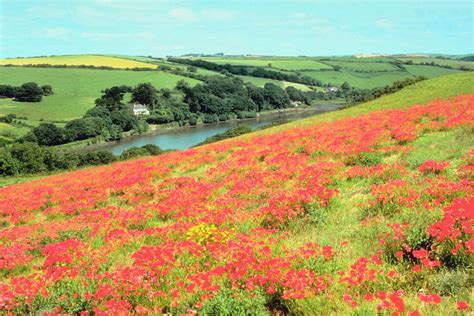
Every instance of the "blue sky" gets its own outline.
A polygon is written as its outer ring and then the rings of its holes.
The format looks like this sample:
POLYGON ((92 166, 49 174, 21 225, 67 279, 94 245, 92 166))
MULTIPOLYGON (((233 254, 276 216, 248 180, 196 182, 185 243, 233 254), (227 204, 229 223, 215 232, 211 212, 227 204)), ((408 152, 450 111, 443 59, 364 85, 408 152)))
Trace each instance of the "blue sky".
POLYGON ((96 53, 105 54, 109 53, 122 54, 163 56, 190 53, 260 54, 275 55, 344 55, 360 53, 435 53, 458 54, 473 53, 473 4, 469 1, 430 1, 426 0, 400 1, 371 0, 367 1, 334 1, 228 0, 217 1, 141 0, 0 0, 0 57, 96 53))

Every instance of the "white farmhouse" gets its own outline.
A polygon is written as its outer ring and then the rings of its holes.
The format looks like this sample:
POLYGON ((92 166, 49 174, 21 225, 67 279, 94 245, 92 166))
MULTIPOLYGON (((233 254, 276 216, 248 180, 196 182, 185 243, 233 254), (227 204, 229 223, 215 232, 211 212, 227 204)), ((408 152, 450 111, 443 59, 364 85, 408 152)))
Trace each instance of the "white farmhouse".
POLYGON ((150 111, 148 110, 146 106, 139 103, 134 103, 133 106, 133 111, 134 115, 150 115, 150 111))

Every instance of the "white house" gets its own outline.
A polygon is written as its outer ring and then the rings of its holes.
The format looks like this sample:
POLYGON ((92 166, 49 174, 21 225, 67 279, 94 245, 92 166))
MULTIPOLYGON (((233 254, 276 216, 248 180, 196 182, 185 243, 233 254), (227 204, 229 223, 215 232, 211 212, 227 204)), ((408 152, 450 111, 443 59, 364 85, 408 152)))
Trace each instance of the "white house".
POLYGON ((146 106, 139 103, 134 103, 133 106, 133 111, 134 115, 150 115, 150 111, 148 110, 146 106))
POLYGON ((333 87, 331 86, 326 88, 327 92, 337 92, 338 90, 338 88, 337 87, 333 87))

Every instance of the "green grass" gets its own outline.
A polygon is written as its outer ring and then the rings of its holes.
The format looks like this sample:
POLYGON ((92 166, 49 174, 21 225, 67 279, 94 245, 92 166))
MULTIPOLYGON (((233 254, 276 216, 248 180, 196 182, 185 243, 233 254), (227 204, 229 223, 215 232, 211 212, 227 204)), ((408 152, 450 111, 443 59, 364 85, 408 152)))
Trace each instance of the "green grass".
POLYGON ((283 58, 279 57, 269 58, 250 57, 246 58, 234 58, 230 57, 228 58, 202 58, 202 59, 219 64, 225 64, 240 65, 249 66, 268 67, 269 63, 270 65, 275 68, 287 70, 299 70, 308 69, 312 70, 327 69, 331 69, 332 67, 319 62, 314 59, 306 58, 291 57, 283 58))
POLYGON ((404 65, 408 72, 416 76, 424 76, 430 78, 436 77, 448 74, 458 73, 460 72, 459 70, 449 69, 434 66, 416 65, 404 65))
POLYGON ((474 70, 474 62, 465 61, 452 59, 442 59, 426 57, 399 57, 398 60, 405 61, 412 60, 414 64, 418 64, 424 62, 429 62, 427 63, 433 62, 440 65, 445 65, 450 66, 454 68, 459 68, 463 66, 469 69, 474 70))
POLYGON ((151 82, 156 88, 174 88, 178 80, 184 80, 194 85, 200 81, 163 72, 152 71, 140 72, 113 70, 75 69, 32 68, 20 67, 0 67, 0 84, 20 85, 26 82, 33 81, 39 84, 49 84, 53 87, 54 95, 45 97, 38 103, 17 102, 10 99, 0 99, 0 116, 13 113, 19 116, 25 116, 30 120, 63 121, 81 117, 88 109, 94 106, 94 100, 100 96, 103 89, 116 85, 129 85, 134 86, 142 82, 151 82))
POLYGON ((406 72, 399 71, 376 73, 359 73, 341 70, 343 71, 312 71, 302 73, 305 75, 319 80, 325 83, 330 83, 336 85, 340 85, 346 81, 353 87, 370 89, 378 87, 381 87, 392 84, 393 82, 413 77, 412 75, 406 72))
POLYGON ((341 61, 337 60, 325 61, 325 63, 334 66, 339 66, 345 69, 352 70, 375 71, 375 72, 386 71, 393 71, 398 69, 390 63, 386 62, 374 62, 366 61, 363 59, 357 59, 353 61, 341 61))
POLYGON ((285 81, 281 81, 269 79, 253 77, 249 76, 236 76, 240 78, 245 82, 249 82, 256 86, 263 87, 266 83, 270 82, 275 84, 281 87, 281 88, 285 88, 289 86, 292 86, 298 89, 303 91, 307 91, 311 90, 309 87, 303 84, 289 82, 285 81))
POLYGON ((22 58, 0 59, 0 65, 5 65, 7 64, 16 65, 39 64, 66 65, 76 66, 81 65, 102 66, 106 66, 116 68, 134 68, 134 67, 155 69, 157 67, 152 64, 139 61, 111 56, 93 55, 64 55, 66 56, 43 57, 22 58))
MULTIPOLYGON (((278 130, 283 130, 291 128, 317 124, 323 122, 331 121, 344 118, 357 116, 368 113, 375 110, 406 108, 414 104, 422 104, 435 99, 447 98, 465 94, 474 94, 474 73, 467 72, 467 73, 452 74, 423 81, 407 87, 393 94, 387 95, 374 100, 338 111, 323 114, 285 124, 264 130, 258 133, 272 133, 278 130)), ((245 135, 241 137, 249 137, 245 135)))

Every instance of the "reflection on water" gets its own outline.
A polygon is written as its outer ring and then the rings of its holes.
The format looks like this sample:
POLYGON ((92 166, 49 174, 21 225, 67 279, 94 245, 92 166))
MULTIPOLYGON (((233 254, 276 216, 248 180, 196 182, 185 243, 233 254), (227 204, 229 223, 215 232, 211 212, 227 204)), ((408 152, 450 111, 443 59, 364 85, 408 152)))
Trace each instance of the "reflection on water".
POLYGON ((119 155, 128 148, 143 146, 147 144, 154 144, 159 146, 163 149, 186 149, 203 141, 208 137, 221 133, 239 124, 246 124, 253 128, 267 125, 274 121, 283 120, 291 121, 339 109, 339 106, 326 106, 324 107, 318 107, 313 110, 308 110, 295 112, 283 113, 276 115, 266 116, 259 118, 247 120, 243 122, 224 122, 213 124, 180 129, 156 131, 124 139, 118 142, 100 146, 100 149, 108 150, 112 151, 115 155, 119 155))

